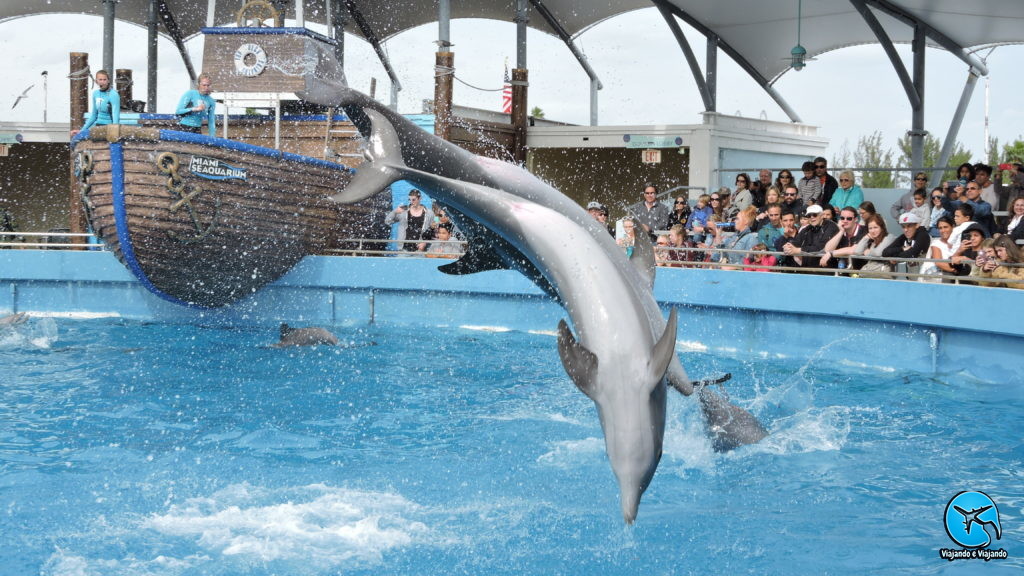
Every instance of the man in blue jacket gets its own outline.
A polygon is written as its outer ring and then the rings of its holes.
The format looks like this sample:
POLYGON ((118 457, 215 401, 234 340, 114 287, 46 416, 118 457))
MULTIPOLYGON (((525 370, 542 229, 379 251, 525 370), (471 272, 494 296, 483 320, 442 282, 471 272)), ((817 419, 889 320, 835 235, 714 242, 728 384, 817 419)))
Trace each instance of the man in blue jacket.
POLYGON ((212 82, 209 74, 203 73, 197 79, 197 89, 187 91, 181 98, 176 109, 176 113, 179 117, 180 128, 185 131, 201 134, 203 121, 207 122, 209 136, 215 136, 216 131, 215 112, 216 102, 210 95, 212 88, 212 82))

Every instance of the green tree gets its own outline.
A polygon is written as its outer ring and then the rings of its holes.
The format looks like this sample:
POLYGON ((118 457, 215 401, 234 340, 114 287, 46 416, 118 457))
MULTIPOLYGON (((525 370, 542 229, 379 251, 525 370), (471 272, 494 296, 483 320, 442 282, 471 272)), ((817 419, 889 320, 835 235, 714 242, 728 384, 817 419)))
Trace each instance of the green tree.
POLYGON ((530 116, 537 118, 545 118, 545 113, 540 107, 536 106, 531 109, 530 116))
MULTIPOLYGON (((884 147, 882 133, 878 130, 867 136, 861 136, 858 141, 857 147, 853 154, 854 165, 860 169, 881 168, 893 168, 893 152, 884 147)), ((861 180, 863 188, 895 188, 893 171, 864 171, 861 176, 861 180)))
MULTIPOLYGON (((972 153, 965 148, 962 143, 956 141, 946 165, 954 168, 944 172, 939 182, 956 179, 955 167, 971 160, 972 153)), ((924 143, 923 168, 932 168, 937 167, 943 143, 935 136, 928 134, 925 138, 924 143)), ((904 135, 898 139, 898 147, 901 153, 900 160, 900 166, 911 166, 911 145, 909 136, 904 135)), ((902 185, 910 185, 909 178, 905 181, 901 176, 897 182, 902 185)), ((932 185, 937 185, 937 182, 931 182, 932 185)))
MULTIPOLYGON (((1024 142, 1019 135, 1016 140, 1003 146, 1002 149, 1002 159, 997 161, 1000 163, 1005 162, 1024 162, 1024 142)), ((998 164, 993 164, 994 166, 998 164)))
POLYGON ((833 170, 838 169, 843 169, 851 167, 853 165, 852 154, 849 148, 849 141, 845 139, 837 154, 833 156, 833 157, 829 163, 829 165, 833 170))

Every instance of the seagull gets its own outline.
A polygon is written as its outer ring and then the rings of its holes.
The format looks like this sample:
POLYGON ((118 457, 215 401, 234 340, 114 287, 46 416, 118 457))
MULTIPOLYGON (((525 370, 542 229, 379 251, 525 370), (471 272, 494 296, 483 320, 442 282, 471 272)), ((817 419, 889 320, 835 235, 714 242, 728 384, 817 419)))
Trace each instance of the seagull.
POLYGON ((34 83, 24 90, 21 95, 17 97, 12 106, 12 110, 16 107, 21 100, 27 98, 28 92, 34 87, 34 83))

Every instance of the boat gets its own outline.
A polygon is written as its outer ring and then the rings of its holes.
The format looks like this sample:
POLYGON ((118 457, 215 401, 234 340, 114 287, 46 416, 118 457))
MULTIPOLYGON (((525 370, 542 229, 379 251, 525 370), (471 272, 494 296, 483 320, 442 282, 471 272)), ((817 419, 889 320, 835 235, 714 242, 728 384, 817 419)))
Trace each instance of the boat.
POLYGON ((327 198, 346 186, 355 170, 343 164, 222 138, 143 126, 105 125, 82 132, 71 141, 74 180, 92 230, 148 290, 173 303, 204 308, 222 307, 249 295, 288 272, 302 257, 322 252, 333 238, 385 238, 379 225, 391 205, 390 194, 379 194, 358 204, 338 207, 327 198))

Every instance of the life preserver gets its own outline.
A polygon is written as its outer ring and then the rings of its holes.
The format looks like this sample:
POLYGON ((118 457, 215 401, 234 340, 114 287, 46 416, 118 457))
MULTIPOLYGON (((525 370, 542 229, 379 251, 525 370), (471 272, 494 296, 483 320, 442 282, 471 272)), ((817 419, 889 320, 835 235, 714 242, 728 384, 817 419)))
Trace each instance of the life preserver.
POLYGON ((241 75, 247 77, 253 77, 262 73, 266 67, 268 61, 268 57, 265 51, 258 44, 252 43, 245 43, 237 49, 234 55, 234 63, 236 72, 241 75))

